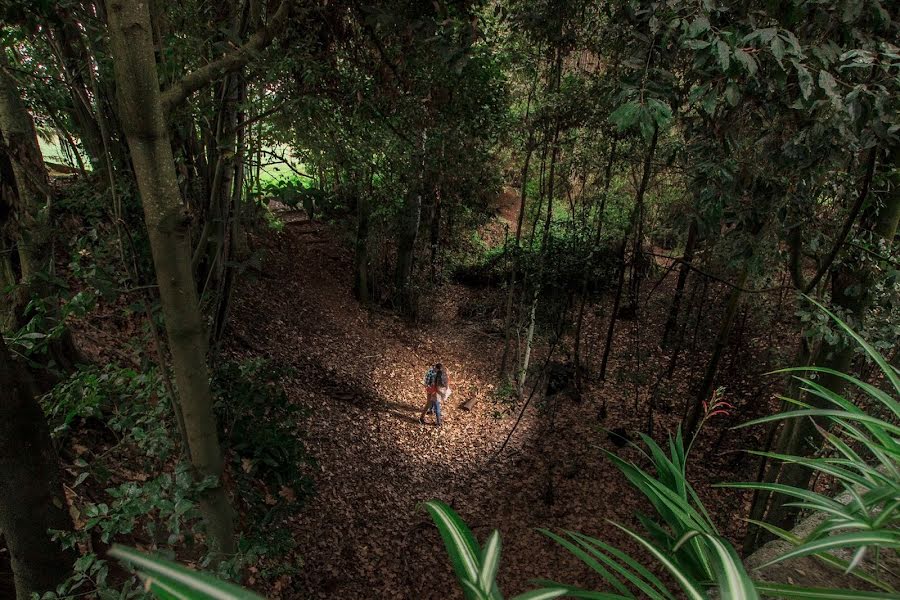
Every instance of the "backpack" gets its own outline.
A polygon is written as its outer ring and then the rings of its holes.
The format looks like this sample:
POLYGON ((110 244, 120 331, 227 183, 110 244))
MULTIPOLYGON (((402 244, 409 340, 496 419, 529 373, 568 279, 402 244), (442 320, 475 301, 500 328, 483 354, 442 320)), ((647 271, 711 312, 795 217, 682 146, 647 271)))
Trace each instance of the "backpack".
POLYGON ((442 369, 436 371, 435 374, 434 385, 439 388, 443 388, 447 387, 448 382, 447 381, 446 371, 442 369))

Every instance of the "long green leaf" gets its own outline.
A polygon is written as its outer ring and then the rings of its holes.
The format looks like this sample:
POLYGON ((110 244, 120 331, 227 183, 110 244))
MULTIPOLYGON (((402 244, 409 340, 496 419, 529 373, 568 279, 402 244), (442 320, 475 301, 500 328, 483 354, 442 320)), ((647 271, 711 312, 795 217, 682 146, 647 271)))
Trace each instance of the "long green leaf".
MULTIPOLYGON (((794 545, 798 545, 802 543, 802 539, 794 534, 771 524, 756 520, 750 519, 746 520, 768 531, 777 537, 794 545)), ((831 554, 827 553, 818 553, 811 557, 831 567, 847 572, 850 563, 831 554)), ((849 574, 876 587, 889 591, 892 588, 886 583, 859 570, 853 570, 849 574)))
POLYGON ((116 545, 109 550, 109 556, 125 562, 136 568, 143 576, 157 582, 170 593, 184 593, 184 589, 195 593, 190 598, 201 598, 213 600, 261 600, 261 596, 237 586, 220 580, 208 574, 191 570, 172 562, 144 554, 130 548, 116 545))
MULTIPOLYGON (((437 499, 424 503, 425 508, 429 512, 439 531, 452 562, 457 578, 461 583, 468 581, 474 583, 478 582, 480 569, 480 564, 479 560, 480 550, 474 536, 465 523, 449 506, 437 499)), ((477 598, 469 589, 465 588, 467 597, 477 598)))
POLYGON ((818 366, 806 366, 781 369, 771 372, 774 374, 780 373, 803 372, 811 372, 832 375, 843 379, 861 389, 867 394, 876 399, 883 404, 897 416, 900 417, 900 404, 880 389, 853 376, 830 368, 818 366))
POLYGON ((479 579, 480 585, 483 590, 491 590, 493 586, 498 568, 501 548, 500 536, 498 531, 494 530, 485 544, 482 555, 481 570, 479 574, 479 579))
POLYGON ((900 435, 900 427, 886 422, 882 420, 864 413, 855 414, 837 410, 827 409, 802 409, 775 414, 755 419, 736 426, 736 428, 742 428, 777 421, 793 418, 810 417, 821 417, 838 418, 865 423, 877 424, 882 426, 896 435, 900 435))
POLYGON ((896 393, 900 394, 900 375, 884 358, 881 354, 870 345, 867 341, 836 315, 822 304, 811 297, 804 295, 805 298, 817 306, 827 314, 850 336, 859 344, 880 368, 884 374, 887 380, 891 382, 896 393))
POLYGON ((878 531, 863 531, 831 536, 805 543, 778 557, 764 564, 760 568, 790 559, 829 551, 840 548, 867 546, 872 545, 900 548, 900 532, 882 530, 878 531))
POLYGON ((546 589, 554 589, 561 588, 566 590, 564 595, 574 598, 580 598, 588 600, 632 600, 633 597, 605 592, 599 592, 580 588, 564 584, 549 580, 532 580, 531 583, 541 586, 546 589))
POLYGON ((696 537, 704 539, 713 551, 715 569, 717 574, 716 581, 720 593, 723 600, 758 600, 758 595, 755 588, 740 559, 730 543, 725 542, 722 538, 698 531, 693 531, 686 534, 676 545, 676 549, 690 539, 696 537))
POLYGON ((614 589, 627 597, 632 597, 631 593, 625 585, 614 575, 596 560, 577 546, 567 540, 547 529, 538 529, 539 532, 553 540, 581 560, 613 587, 614 589))
POLYGON ((648 597, 652 599, 663 598, 674 600, 672 595, 661 581, 631 557, 623 552, 597 539, 572 531, 565 532, 593 555, 619 573, 648 597), (611 555, 620 561, 614 560, 611 555), (624 562, 627 567, 620 564, 624 562))
POLYGON ((844 511, 845 505, 823 495, 807 490, 782 484, 759 482, 732 482, 730 483, 717 484, 713 487, 719 487, 739 489, 761 490, 774 492, 806 500, 817 505, 827 506, 836 511, 844 511))
POLYGON ((563 596, 567 594, 567 588, 545 588, 543 589, 536 589, 516 596, 511 600, 551 600, 563 596))
POLYGON ((860 591, 845 589, 814 588, 757 582, 756 587, 758 591, 769 597, 778 598, 784 598, 790 600, 896 600, 897 594, 866 591, 860 591))
POLYGON ((634 539, 650 552, 673 576, 691 600, 707 600, 700 587, 689 577, 687 573, 665 555, 662 551, 639 535, 627 528, 618 524, 614 523, 613 524, 634 539))

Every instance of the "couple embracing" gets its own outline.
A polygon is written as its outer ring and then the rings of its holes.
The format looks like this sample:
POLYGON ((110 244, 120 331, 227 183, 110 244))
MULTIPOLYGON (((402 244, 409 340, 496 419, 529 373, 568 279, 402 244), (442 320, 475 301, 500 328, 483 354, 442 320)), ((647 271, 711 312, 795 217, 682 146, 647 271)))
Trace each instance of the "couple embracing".
POLYGON ((442 425, 441 404, 450 396, 451 392, 449 385, 449 377, 446 369, 441 363, 437 363, 427 371, 422 384, 426 387, 427 401, 425 406, 419 418, 420 423, 425 423, 425 415, 432 411, 435 415, 436 425, 439 429, 442 425))

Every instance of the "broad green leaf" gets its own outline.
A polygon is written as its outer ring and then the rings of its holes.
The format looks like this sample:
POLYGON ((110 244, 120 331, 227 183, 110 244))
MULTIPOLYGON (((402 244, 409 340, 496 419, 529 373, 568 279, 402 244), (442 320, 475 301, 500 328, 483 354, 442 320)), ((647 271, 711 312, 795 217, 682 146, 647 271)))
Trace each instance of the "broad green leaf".
POLYGON ((799 86, 803 100, 808 100, 812 94, 813 88, 813 80, 807 68, 797 60, 791 62, 794 66, 797 73, 799 86))
POLYGON ((748 53, 742 49, 735 49, 734 56, 735 60, 745 68, 751 76, 755 75, 758 69, 758 66, 755 59, 748 53))
MULTIPOLYGON (((447 505, 441 501, 433 500, 423 504, 436 524, 452 562, 458 580, 462 583, 468 581, 473 583, 479 580, 480 565, 479 560, 480 550, 474 536, 461 518, 447 505)), ((467 589, 467 596, 472 597, 472 592, 467 589)))
POLYGON ((618 127, 619 131, 623 131, 631 127, 638 120, 641 110, 641 106, 638 102, 632 101, 624 104, 619 107, 609 116, 609 120, 618 127))
POLYGON ((691 37, 695 37, 704 32, 709 30, 710 26, 710 22, 706 16, 701 15, 691 22, 690 26, 688 28, 688 35, 691 37))
POLYGON ((729 82, 726 87, 725 94, 726 99, 731 106, 737 106, 740 100, 740 91, 738 86, 733 82, 729 82))
POLYGON ((216 600, 261 600, 260 596, 232 584, 220 580, 208 574, 191 570, 172 562, 147 555, 123 546, 113 546, 108 554, 112 557, 127 563, 134 567, 145 580, 149 579, 157 583, 167 594, 193 592, 190 598, 216 600))
POLYGON ((819 85, 829 98, 835 100, 839 98, 837 92, 837 84, 833 76, 827 71, 823 69, 819 73, 818 81, 819 85))
POLYGON ((731 50, 728 44, 723 40, 719 39, 716 43, 716 50, 719 63, 723 72, 728 70, 730 63, 731 50))
POLYGON ((482 559, 481 570, 479 576, 480 585, 483 590, 490 590, 493 585, 499 565, 501 546, 500 536, 498 531, 494 530, 485 544, 482 554, 482 559))

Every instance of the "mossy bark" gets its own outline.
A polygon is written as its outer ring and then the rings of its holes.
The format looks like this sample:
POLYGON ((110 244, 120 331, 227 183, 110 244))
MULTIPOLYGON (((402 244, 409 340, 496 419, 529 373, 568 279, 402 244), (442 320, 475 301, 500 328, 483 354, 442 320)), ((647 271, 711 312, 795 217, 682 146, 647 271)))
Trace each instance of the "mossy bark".
POLYGON ((234 530, 232 509, 221 481, 224 468, 222 454, 218 438, 207 364, 207 341, 191 267, 190 224, 179 193, 169 135, 164 115, 154 55, 151 23, 147 4, 136 0, 107 0, 110 37, 122 124, 130 150, 145 217, 178 392, 180 398, 191 459, 198 478, 212 477, 219 483, 206 491, 201 499, 210 545, 219 552, 230 553, 234 550, 234 530))

